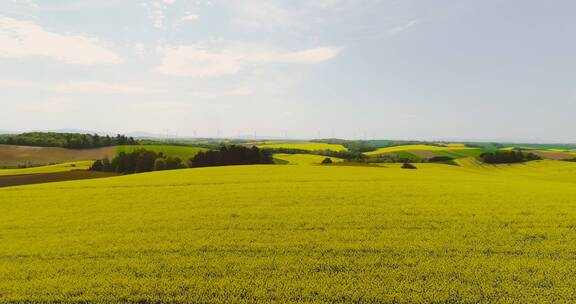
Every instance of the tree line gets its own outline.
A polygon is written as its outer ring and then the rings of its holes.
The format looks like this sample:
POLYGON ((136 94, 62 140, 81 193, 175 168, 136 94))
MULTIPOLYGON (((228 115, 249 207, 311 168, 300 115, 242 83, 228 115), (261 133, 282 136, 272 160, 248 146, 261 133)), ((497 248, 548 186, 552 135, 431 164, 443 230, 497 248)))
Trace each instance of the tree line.
POLYGON ((97 134, 64 133, 48 132, 29 132, 15 135, 4 135, 0 136, 0 144, 48 147, 59 147, 73 149, 80 149, 95 148, 119 145, 137 145, 138 143, 134 138, 119 134, 115 136, 101 136, 97 134))
POLYGON ((484 162, 490 164, 520 163, 535 160, 539 160, 542 158, 537 155, 533 153, 526 153, 521 151, 517 151, 513 150, 509 151, 498 150, 498 151, 482 153, 479 158, 484 162))
POLYGON ((256 164, 272 164, 273 160, 272 155, 267 151, 261 150, 256 147, 249 148, 242 146, 236 146, 221 146, 219 150, 200 152, 196 154, 193 158, 187 160, 183 160, 177 157, 166 156, 161 152, 157 152, 140 149, 130 152, 121 152, 111 160, 107 158, 97 161, 89 168, 94 171, 116 172, 126 174, 185 168, 191 168, 215 166, 241 165, 256 164))

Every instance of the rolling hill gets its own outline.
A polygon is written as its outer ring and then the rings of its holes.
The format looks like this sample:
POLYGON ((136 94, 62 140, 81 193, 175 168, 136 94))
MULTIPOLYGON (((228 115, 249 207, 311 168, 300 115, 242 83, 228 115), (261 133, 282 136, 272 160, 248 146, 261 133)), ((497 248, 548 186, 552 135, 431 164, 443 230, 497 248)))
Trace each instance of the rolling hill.
POLYGON ((188 159, 193 157, 199 152, 206 151, 207 149, 195 147, 185 146, 156 145, 138 145, 134 146, 117 146, 117 152, 131 152, 135 150, 142 149, 153 151, 158 153, 161 152, 167 156, 178 157, 182 159, 188 159))
POLYGON ((405 303, 548 302, 572 302, 576 289, 570 278, 575 270, 576 205, 576 162, 536 161, 529 164, 485 167, 417 164, 418 170, 401 170, 398 164, 375 168, 335 166, 297 166, 273 165, 220 167, 157 172, 90 180, 5 188, 0 189, 0 302, 56 302, 209 303, 304 302, 308 303, 363 302, 405 303))
POLYGON ((42 165, 60 163, 82 161, 100 159, 106 157, 113 157, 116 153, 116 147, 109 147, 93 149, 69 149, 53 147, 34 147, 26 146, 0 145, 0 167, 15 167, 22 164, 33 165, 42 165))
POLYGON ((312 142, 275 142, 267 143, 265 142, 257 144, 257 148, 270 149, 281 148, 290 149, 294 149, 312 151, 328 150, 333 151, 348 151, 344 146, 337 144, 320 143, 312 142))

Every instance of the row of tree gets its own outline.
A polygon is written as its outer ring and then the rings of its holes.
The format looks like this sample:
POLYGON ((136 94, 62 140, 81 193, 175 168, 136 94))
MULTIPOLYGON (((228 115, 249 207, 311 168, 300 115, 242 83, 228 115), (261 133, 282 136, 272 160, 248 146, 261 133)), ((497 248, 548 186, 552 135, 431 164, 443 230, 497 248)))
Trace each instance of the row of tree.
POLYGON ((107 158, 97 161, 91 166, 91 170, 96 171, 115 172, 125 174, 140 173, 145 172, 193 167, 224 166, 231 165, 263 164, 273 164, 272 154, 267 151, 258 149, 257 147, 248 148, 243 146, 222 146, 218 150, 212 151, 200 152, 192 158, 188 160, 183 160, 177 157, 173 157, 167 156, 162 153, 140 149, 130 152, 121 152, 111 160, 107 158))
POLYGON ((514 150, 508 151, 499 150, 494 152, 487 152, 480 155, 480 159, 484 162, 490 164, 520 163, 535 160, 541 159, 542 158, 533 153, 518 151, 514 150))
POLYGON ((255 146, 249 148, 244 146, 232 145, 230 146, 223 146, 218 150, 213 150, 197 153, 191 160, 192 167, 201 167, 218 166, 235 165, 258 164, 272 164, 273 160, 272 153, 265 149, 260 149, 255 146))
POLYGON ((60 147, 74 149, 82 149, 104 147, 118 145, 137 145, 138 143, 134 138, 123 135, 112 136, 101 136, 97 134, 64 133, 46 132, 30 132, 14 135, 4 135, 0 136, 0 144, 2 144, 48 147, 60 147))
POLYGON ((184 168, 188 166, 179 158, 166 156, 162 153, 156 153, 156 152, 143 149, 139 149, 131 152, 121 152, 111 160, 107 158, 100 160, 98 160, 89 168, 94 171, 116 172, 126 174, 138 173, 163 170, 184 168))

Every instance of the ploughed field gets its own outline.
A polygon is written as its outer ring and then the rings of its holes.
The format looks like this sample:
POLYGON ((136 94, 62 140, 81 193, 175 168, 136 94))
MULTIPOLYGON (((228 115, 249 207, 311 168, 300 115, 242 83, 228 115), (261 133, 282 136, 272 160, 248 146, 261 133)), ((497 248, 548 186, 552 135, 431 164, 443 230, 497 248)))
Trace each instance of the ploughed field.
POLYGON ((30 165, 43 165, 57 163, 81 161, 90 160, 101 159, 105 157, 113 157, 116 153, 116 147, 108 147, 92 149, 70 149, 55 147, 33 147, 27 146, 5 145, 0 145, 0 167, 16 167, 23 164, 30 165))
POLYGON ((4 188, 0 189, 0 302, 69 303, 84 302, 193 303, 334 302, 437 303, 481 302, 576 302, 576 162, 538 161, 524 165, 500 166, 480 166, 472 162, 457 166, 417 164, 418 170, 401 170, 398 164, 377 167, 278 165, 220 167, 156 172, 99 179, 4 188))

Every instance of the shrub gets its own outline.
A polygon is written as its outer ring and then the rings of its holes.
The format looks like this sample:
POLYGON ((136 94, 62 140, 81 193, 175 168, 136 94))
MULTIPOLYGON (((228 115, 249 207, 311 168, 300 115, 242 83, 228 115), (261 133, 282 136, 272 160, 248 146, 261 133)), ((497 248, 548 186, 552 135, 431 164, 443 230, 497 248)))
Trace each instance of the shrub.
POLYGON ((331 158, 326 158, 320 163, 323 164, 332 164, 333 162, 331 158))
POLYGON ((166 170, 166 162, 163 158, 159 158, 155 160, 154 167, 154 171, 166 170))
POLYGON ((98 160, 94 162, 90 168, 90 170, 95 171, 102 171, 104 170, 104 166, 102 161, 100 160, 98 160))
POLYGON ((404 163, 401 168, 404 169, 416 169, 418 168, 413 165, 409 163, 404 163))

